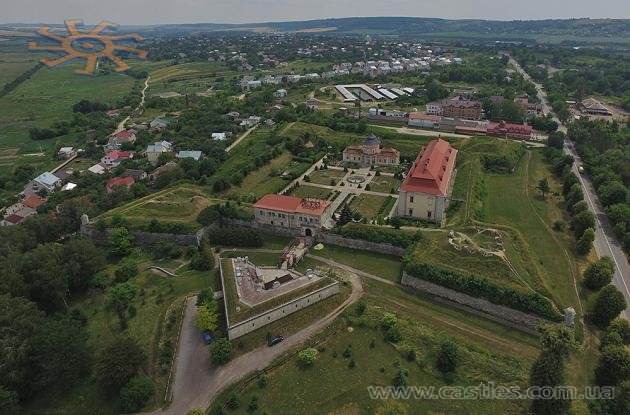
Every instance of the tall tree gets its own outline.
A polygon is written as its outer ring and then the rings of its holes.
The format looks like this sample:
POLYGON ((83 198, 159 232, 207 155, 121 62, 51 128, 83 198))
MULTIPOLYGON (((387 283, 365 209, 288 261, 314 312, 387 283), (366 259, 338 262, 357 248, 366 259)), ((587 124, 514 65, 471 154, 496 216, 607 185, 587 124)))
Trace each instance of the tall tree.
POLYGON ((118 392, 139 370, 146 360, 146 355, 137 342, 129 337, 118 337, 113 339, 97 354, 94 367, 94 374, 99 385, 106 391, 111 393, 118 392))
POLYGON ((546 194, 547 194, 551 191, 550 187, 549 182, 547 178, 544 178, 539 181, 537 185, 537 189, 539 190, 544 200, 546 198, 546 194))

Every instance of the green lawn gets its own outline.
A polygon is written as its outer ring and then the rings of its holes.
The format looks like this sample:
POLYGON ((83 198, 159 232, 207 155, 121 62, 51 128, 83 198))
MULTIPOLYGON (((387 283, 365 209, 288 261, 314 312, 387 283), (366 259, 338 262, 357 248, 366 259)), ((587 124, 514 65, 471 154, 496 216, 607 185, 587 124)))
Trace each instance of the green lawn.
POLYGON ((247 175, 239 186, 230 190, 230 194, 237 193, 243 195, 250 195, 257 199, 267 194, 280 192, 290 181, 280 176, 285 171, 289 170, 301 164, 292 161, 292 157, 289 153, 285 152, 262 167, 254 171, 247 175))
POLYGON ((310 254, 334 260, 342 264, 361 270, 365 272, 397 282, 399 281, 402 269, 402 262, 401 258, 395 256, 342 247, 334 245, 324 245, 324 249, 320 250, 315 250, 311 249, 310 254))
POLYGON ((398 189, 402 181, 391 176, 386 176, 382 175, 380 176, 374 176, 369 184, 371 192, 372 191, 384 193, 392 193, 392 189, 394 194, 398 194, 398 189))
POLYGON ((350 202, 349 207, 352 211, 358 212, 362 217, 369 220, 376 219, 383 205, 388 201, 387 197, 368 194, 359 194, 354 196, 350 202))
POLYGON ((304 198, 309 198, 328 199, 331 193, 330 189, 315 186, 311 186, 306 184, 302 184, 296 188, 291 194, 292 196, 304 198))
POLYGON ((312 183, 326 185, 336 185, 339 181, 346 173, 340 170, 327 169, 325 170, 319 170, 315 171, 309 175, 310 180, 312 183), (334 184, 330 182, 333 180, 334 184))

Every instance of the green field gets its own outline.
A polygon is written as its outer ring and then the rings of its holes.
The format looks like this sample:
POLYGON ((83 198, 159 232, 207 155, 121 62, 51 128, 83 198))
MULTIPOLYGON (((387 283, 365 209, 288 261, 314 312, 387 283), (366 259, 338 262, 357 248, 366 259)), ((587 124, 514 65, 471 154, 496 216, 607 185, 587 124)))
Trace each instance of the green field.
POLYGON ((402 262, 401 258, 395 256, 342 247, 334 245, 324 245, 324 248, 320 250, 311 250, 310 254, 316 256, 323 257, 368 273, 388 279, 395 282, 399 282, 402 269, 402 262))
POLYGON ((427 303, 416 296, 383 284, 367 282, 367 310, 365 316, 357 317, 352 307, 329 328, 310 342, 319 351, 312 367, 301 367, 295 353, 277 361, 265 370, 266 386, 259 386, 260 374, 254 375, 221 394, 215 404, 222 405, 232 393, 238 396, 241 405, 229 413, 246 414, 253 396, 257 396, 259 411, 276 414, 307 413, 311 414, 408 413, 436 413, 462 414, 495 412, 509 414, 522 413, 527 403, 520 401, 469 400, 465 401, 434 400, 382 401, 369 399, 367 389, 369 385, 391 385, 400 368, 408 370, 408 385, 474 385, 491 378, 496 384, 526 385, 529 366, 537 353, 535 339, 497 326, 493 323, 427 303), (446 379, 435 368, 435 358, 438 345, 446 338, 454 339, 458 343, 463 362, 454 377, 446 379), (384 340, 382 331, 378 326, 384 312, 395 312, 404 339, 395 344, 384 340), (413 362, 406 358, 409 350, 414 350, 416 357, 413 362), (349 358, 342 355, 346 349, 351 349, 349 358), (355 367, 348 365, 352 358, 355 367))
POLYGON ((253 195, 253 198, 257 199, 267 194, 276 193, 283 189, 288 183, 287 179, 281 177, 281 173, 298 165, 298 163, 293 163, 290 153, 284 153, 272 160, 267 164, 246 176, 238 187, 238 190, 231 189, 229 193, 237 193, 241 195, 253 195))
MULTIPOLYGON (((76 62, 59 68, 51 69, 44 67, 6 96, 0 98, 0 149, 15 148, 21 153, 38 151, 40 147, 44 149, 50 148, 58 140, 64 143, 74 143, 78 137, 72 134, 54 139, 34 141, 29 138, 28 130, 33 127, 47 128, 57 121, 68 121, 72 116, 72 105, 83 99, 94 100, 115 105, 118 100, 130 92, 135 80, 129 76, 116 74, 89 76, 82 76, 74 74, 73 70, 81 67, 82 62, 76 62)), ((28 54, 28 58, 32 58, 32 54, 28 54)))
POLYGON ((197 216, 201 210, 210 205, 222 202, 222 200, 210 197, 203 188, 193 185, 179 185, 155 193, 109 211, 98 218, 107 220, 116 215, 120 215, 129 221, 133 224, 146 224, 152 219, 156 219, 161 222, 170 223, 180 223, 196 227, 200 226, 196 221, 197 216))
POLYGON ((391 193, 398 194, 398 189, 402 181, 391 176, 380 175, 382 176, 374 176, 369 185, 371 191, 385 193, 391 193))

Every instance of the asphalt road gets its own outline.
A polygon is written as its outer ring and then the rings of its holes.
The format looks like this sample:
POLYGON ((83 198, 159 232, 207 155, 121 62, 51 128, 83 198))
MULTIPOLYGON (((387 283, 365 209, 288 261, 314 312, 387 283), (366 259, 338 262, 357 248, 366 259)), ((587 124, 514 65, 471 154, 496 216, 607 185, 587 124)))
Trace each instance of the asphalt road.
MULTIPOLYGON (((568 137, 564 144, 564 151, 575 159, 573 167, 574 172, 580 181, 585 198, 596 219, 596 223, 594 247, 598 257, 609 256, 615 264, 615 272, 612 282, 624 296, 629 307, 622 313, 623 317, 630 320, 630 264, 619 242, 599 200, 591 181, 585 174, 581 174, 578 169, 583 163, 576 150, 572 141, 568 137)), ((567 128, 552 111, 545 91, 541 84, 532 79, 520 65, 514 59, 510 58, 510 62, 525 79, 530 81, 536 86, 537 92, 543 106, 544 114, 552 114, 554 120, 558 123, 560 131, 567 133, 567 128)))

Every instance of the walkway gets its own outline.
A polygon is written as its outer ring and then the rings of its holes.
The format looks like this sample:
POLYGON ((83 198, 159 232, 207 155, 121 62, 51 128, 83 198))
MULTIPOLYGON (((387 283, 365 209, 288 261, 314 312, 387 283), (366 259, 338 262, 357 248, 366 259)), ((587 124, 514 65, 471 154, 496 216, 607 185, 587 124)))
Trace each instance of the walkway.
MULTIPOLYGON (((144 86, 141 92, 141 100, 138 106, 132 112, 132 114, 139 110, 139 109, 144 107, 145 100, 146 94, 146 89, 147 91, 149 85, 150 75, 146 78, 144 85, 144 86)), ((125 128, 125 124, 130 120, 131 116, 132 115, 129 115, 119 123, 116 129, 113 134, 115 134, 124 130, 125 128)))
POLYGON ((252 127, 245 132, 236 140, 230 145, 227 147, 225 151, 229 153, 232 149, 242 142, 247 136, 259 126, 257 125, 253 127, 252 127))

